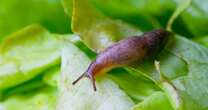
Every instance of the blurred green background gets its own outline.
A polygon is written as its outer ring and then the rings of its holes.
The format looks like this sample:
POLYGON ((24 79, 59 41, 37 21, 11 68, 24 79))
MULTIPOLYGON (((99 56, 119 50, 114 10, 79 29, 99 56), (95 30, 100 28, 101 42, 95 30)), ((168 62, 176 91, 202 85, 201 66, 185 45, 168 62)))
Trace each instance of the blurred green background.
MULTIPOLYGON (((27 25, 37 23, 42 25, 50 31, 54 33, 71 33, 70 24, 70 20, 71 14, 66 15, 63 8, 62 3, 65 1, 55 0, 22 0, 21 2, 16 0, 0 0, 0 37, 1 39, 6 36, 22 28, 27 25)), ((101 11, 106 15, 114 19, 120 19, 137 27, 143 31, 147 31, 155 28, 162 27, 166 27, 167 22, 173 12, 178 4, 180 4, 181 0, 92 0, 93 4, 101 11)), ((207 27, 208 23, 208 11, 207 7, 208 1, 206 0, 193 0, 191 6, 177 18, 178 19, 174 22, 173 29, 176 33, 183 35, 190 38, 195 37, 199 37, 207 35, 208 33, 207 27)), ((71 2, 70 0, 67 1, 71 2)))
POLYGON ((1 0, 0 3, 0 38, 2 38, 28 25, 33 24, 40 24, 46 28, 50 31, 56 33, 61 33, 61 34, 70 32, 70 18, 64 12, 64 10, 60 0, 20 0, 22 1, 14 0, 1 0))

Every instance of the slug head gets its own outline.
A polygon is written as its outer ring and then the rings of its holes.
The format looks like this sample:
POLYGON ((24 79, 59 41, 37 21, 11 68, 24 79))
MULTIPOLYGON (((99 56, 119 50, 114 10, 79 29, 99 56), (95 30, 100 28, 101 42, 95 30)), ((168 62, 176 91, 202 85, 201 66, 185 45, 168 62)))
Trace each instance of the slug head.
POLYGON ((84 73, 80 76, 74 81, 73 80, 72 85, 74 85, 78 82, 83 78, 86 77, 90 79, 92 83, 93 87, 93 90, 96 91, 97 89, 96 90, 95 78, 90 76, 85 72, 86 73, 84 73))
POLYGON ((95 78, 95 74, 93 74, 97 72, 96 70, 95 72, 97 65, 96 67, 96 63, 93 61, 89 66, 86 72, 85 72, 80 76, 73 82, 72 81, 72 85, 74 85, 82 79, 86 77, 90 79, 92 83, 93 87, 93 90, 96 91, 97 89, 96 90, 95 78))
POLYGON ((146 44, 147 53, 147 55, 146 53, 147 57, 153 57, 161 51, 165 46, 172 35, 172 33, 163 29, 157 29, 159 30, 155 30, 144 34, 144 37, 146 41, 146 42, 145 46, 146 44))

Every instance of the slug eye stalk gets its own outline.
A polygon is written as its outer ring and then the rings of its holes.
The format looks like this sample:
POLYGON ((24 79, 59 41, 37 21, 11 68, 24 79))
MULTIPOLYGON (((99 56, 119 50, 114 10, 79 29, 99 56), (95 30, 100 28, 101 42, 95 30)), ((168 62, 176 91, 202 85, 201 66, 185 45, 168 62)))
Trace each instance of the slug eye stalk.
POLYGON ((91 81, 93 86, 93 90, 96 91, 97 90, 95 82, 95 78, 89 75, 85 72, 86 73, 84 73, 80 76, 74 81, 73 80, 72 85, 74 85, 78 82, 85 77, 89 78, 91 81))

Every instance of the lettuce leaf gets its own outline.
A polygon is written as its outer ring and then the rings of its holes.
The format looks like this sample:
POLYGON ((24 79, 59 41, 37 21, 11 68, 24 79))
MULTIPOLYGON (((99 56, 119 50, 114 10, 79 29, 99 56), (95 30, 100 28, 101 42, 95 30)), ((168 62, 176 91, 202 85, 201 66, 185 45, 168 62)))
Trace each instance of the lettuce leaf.
MULTIPOLYGON (((181 16, 185 24, 190 31, 194 36, 194 37, 198 37, 207 35, 208 33, 208 29, 207 31, 206 27, 208 23, 208 8, 207 10, 208 1, 206 0, 192 0, 191 6, 183 13, 182 14, 181 16)), ((179 0, 173 0, 177 2, 177 3, 181 3, 181 1, 179 0)))
POLYGON ((28 25, 35 24, 33 23, 38 23, 42 25, 52 32, 61 33, 66 33, 70 32, 70 22, 69 17, 65 15, 60 0, 22 0, 21 2, 14 0, 1 0, 0 3, 0 43, 2 39, 12 33, 28 25))
POLYGON ((53 67, 44 73, 43 80, 43 81, 49 85, 54 87, 58 87, 58 83, 60 78, 60 66, 56 66, 58 67, 53 67))
POLYGON ((42 75, 38 75, 40 76, 37 76, 34 78, 30 80, 18 85, 14 87, 9 88, 1 91, 2 93, 1 101, 7 100, 9 97, 15 95, 28 92, 32 92, 38 89, 46 86, 47 85, 43 82, 42 77, 42 75))
MULTIPOLYGON (((112 41, 116 41, 128 36, 135 35, 140 33, 141 32, 134 27, 133 27, 121 21, 112 20, 100 13, 99 12, 92 4, 88 3, 91 0, 84 0, 86 1, 78 0, 74 0, 73 3, 73 9, 72 14, 73 12, 72 21, 72 30, 75 34, 80 35, 83 40, 84 43, 91 48, 97 51, 101 51, 102 50, 113 43, 112 41)), ((69 11, 70 9, 71 4, 70 6, 65 6, 69 11)), ((65 0, 66 2, 71 0, 65 0)))
POLYGON ((50 33, 40 26, 38 25, 31 25, 13 34, 6 39, 3 43, 0 48, 0 54, 1 58, 0 63, 0 90, 15 86, 33 78, 51 67, 60 63, 60 53, 59 51, 60 47, 60 43, 58 39, 61 36, 54 35, 50 33))
POLYGON ((206 48, 198 44, 181 37, 176 37, 168 47, 169 51, 178 57, 184 60, 187 64, 187 74, 184 76, 177 77, 176 79, 172 80, 172 81, 176 87, 184 101, 184 109, 189 110, 194 110, 195 106, 198 110, 203 110, 208 108, 208 105, 204 102, 208 100, 208 97, 204 96, 204 93, 206 93, 206 89, 207 81, 205 80, 208 76, 206 75, 208 66, 207 60, 208 62, 208 48, 206 48), (195 104, 190 104, 193 103, 195 104))
MULTIPOLYGON (((161 65, 161 73, 166 77, 168 81, 170 81, 174 88, 176 88, 176 91, 179 95, 182 102, 181 102, 183 110, 206 110, 208 106, 207 105, 206 103, 205 103, 208 99, 205 94, 206 94, 206 90, 207 80, 206 82, 207 74, 206 76, 208 65, 207 66, 208 56, 208 49, 196 43, 185 38, 179 36, 175 36, 168 45, 165 49, 156 59, 156 60, 160 61, 161 65)), ((148 61, 138 65, 135 69, 139 71, 141 71, 156 81, 158 82, 159 76, 156 71, 154 65, 152 61, 148 61)), ((174 94, 168 94, 167 93, 168 97, 170 97, 174 94)), ((165 91, 169 88, 167 88, 162 87, 166 90, 163 91, 165 91)), ((163 83, 163 81, 159 81, 161 83, 163 83)))
POLYGON ((208 47, 208 36, 204 36, 204 37, 195 38, 194 41, 195 41, 207 47, 208 47))
MULTIPOLYGON (((113 70, 108 73, 107 72, 107 76, 113 80, 116 84, 118 84, 121 89, 132 98, 135 103, 136 103, 140 102, 144 100, 152 94, 158 91, 162 91, 161 90, 158 85, 154 84, 156 83, 154 82, 148 78, 141 75, 135 71, 129 69, 128 68, 126 72, 126 70, 122 68, 117 69, 113 70), (137 76, 133 74, 134 73, 138 74, 137 76)), ((105 77, 104 75, 103 77, 105 77)))
MULTIPOLYGON (((101 11, 107 15, 117 19, 121 19, 130 23, 138 27, 144 31, 145 31, 160 27, 166 27, 168 21, 172 13, 183 1, 179 0, 138 0, 140 1, 134 0, 121 0, 123 1, 117 0, 110 1, 97 0, 93 0, 94 3, 101 11)), ((207 18, 208 16, 207 4, 208 4, 207 0, 191 0, 192 2, 188 9, 181 14, 174 24, 174 26, 173 30, 179 34, 183 35, 185 37, 198 37, 207 35, 208 33, 206 26, 208 22, 207 18)))
POLYGON ((144 101, 133 107, 133 110, 174 110, 170 104, 169 101, 166 96, 163 92, 154 92, 154 93, 144 100, 144 101))
POLYGON ((143 31, 145 31, 157 28, 162 26, 165 27, 169 17, 170 17, 171 13, 174 9, 175 8, 175 4, 174 1, 170 0, 128 0, 124 0, 120 1, 120 0, 107 1, 97 0, 93 0, 93 1, 95 5, 99 9, 104 13, 107 15, 112 17, 116 19, 121 19, 129 23, 138 27, 143 31))
POLYGON ((33 92, 28 92, 21 94, 16 94, 9 97, 8 99, 4 100, 4 102, 0 103, 0 109, 3 110, 55 110, 56 103, 57 97, 57 90, 53 88, 45 87, 43 88, 40 89, 42 90, 37 90, 33 92))

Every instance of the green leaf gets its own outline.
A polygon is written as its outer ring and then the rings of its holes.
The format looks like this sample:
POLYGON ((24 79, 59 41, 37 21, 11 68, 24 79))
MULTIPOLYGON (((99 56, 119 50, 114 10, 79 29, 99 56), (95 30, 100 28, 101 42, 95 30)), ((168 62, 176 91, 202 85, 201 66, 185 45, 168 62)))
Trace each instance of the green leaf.
POLYGON ((35 92, 30 92, 22 94, 13 95, 11 96, 3 102, 0 102, 0 109, 5 110, 55 110, 56 103, 57 97, 57 90, 53 88, 52 88, 45 87, 40 90, 34 91, 35 92))
POLYGON ((170 31, 172 31, 172 25, 176 18, 186 9, 190 6, 191 2, 191 0, 184 0, 184 2, 183 0, 172 15, 167 24, 167 28, 166 29, 170 31))
MULTIPOLYGON (((208 1, 206 0, 192 0, 192 3, 190 7, 183 13, 182 14, 181 16, 185 24, 193 35, 195 36, 193 37, 204 36, 208 34, 208 30, 206 29, 208 22, 208 11, 207 7, 208 5, 208 1)), ((179 0, 173 0, 176 1, 178 3, 182 2, 179 0)))
POLYGON ((21 0, 21 2, 14 0, 1 0, 0 3, 0 42, 3 37, 4 37, 26 26, 31 24, 38 23, 42 25, 52 32, 61 33, 66 33, 70 32, 70 22, 69 17, 67 17, 64 13, 60 0, 21 0))
POLYGON ((145 31, 160 27, 165 25, 171 13, 171 12, 175 7, 175 3, 171 0, 127 0, 111 0, 107 1, 99 0, 93 0, 94 4, 104 13, 107 15, 112 17, 116 19, 121 19, 128 22, 129 23, 138 27, 142 30, 145 31))
MULTIPOLYGON (((161 73, 163 73, 173 85, 175 87, 178 94, 182 101, 183 106, 183 110, 207 110, 208 106, 206 102, 208 98, 205 94, 206 94, 207 84, 207 80, 206 80, 208 77, 206 73, 207 73, 208 63, 208 49, 196 43, 185 38, 179 36, 175 36, 168 45, 161 56, 159 54, 156 59, 161 62, 161 73), (171 63, 166 63, 168 62, 173 62, 171 63)), ((153 65, 153 61, 151 64, 151 62, 144 65, 140 64, 138 68, 137 69, 144 72, 145 73, 151 77, 157 80, 155 70, 153 65)), ((170 97, 174 94, 169 94, 169 98, 170 97)))
POLYGON ((173 84, 166 80, 165 81, 163 77, 163 80, 161 82, 161 86, 165 92, 165 93, 169 100, 171 104, 174 109, 175 110, 183 110, 183 105, 184 107, 182 100, 182 98, 181 98, 179 93, 176 88, 173 84))
POLYGON ((72 14, 72 1, 74 0, 61 0, 62 4, 64 8, 65 13, 69 15, 71 18, 72 14))
POLYGON ((58 67, 53 67, 44 73, 43 80, 44 82, 51 86, 56 87, 58 86, 58 84, 60 77, 60 66, 56 66, 58 67))
POLYGON ((60 43, 58 39, 61 36, 51 34, 39 25, 31 25, 13 34, 6 39, 3 43, 0 48, 0 57, 1 55, 0 62, 0 90, 8 88, 17 85, 33 78, 42 72, 46 70, 52 66, 56 65, 60 63, 60 53, 59 51, 60 47, 60 43))
POLYGON ((107 9, 104 9, 110 13, 111 10, 111 13, 118 14, 138 13, 139 12, 147 13, 151 13, 155 15, 160 15, 158 14, 164 13, 160 10, 162 6, 163 7, 164 11, 168 9, 174 9, 174 5, 175 5, 173 1, 171 0, 139 0, 141 1, 133 0, 125 0, 119 1, 121 0, 107 1, 105 2, 101 0, 93 0, 96 4, 97 5, 101 8, 102 7, 107 9), (152 6, 153 7, 148 7, 148 6, 152 6))
POLYGON ((40 75, 28 81, 14 87, 9 88, 2 91, 2 100, 4 100, 13 95, 24 93, 28 92, 32 92, 36 90, 45 86, 47 85, 42 81, 42 75, 40 75))
MULTIPOLYGON (((89 47, 98 51, 102 50, 113 43, 113 41, 116 41, 122 38, 130 36, 139 34, 140 32, 135 28, 121 21, 112 20, 102 14, 91 4, 90 5, 90 0, 84 0, 86 1, 80 0, 74 0, 73 3, 73 7, 72 26, 72 31, 76 34, 80 35, 82 39, 89 47)), ((67 1, 69 0, 65 0, 67 1)))
MULTIPOLYGON (((164 27, 166 27, 169 19, 172 14, 179 5, 183 4, 184 1, 178 0, 125 0, 111 0, 107 1, 99 0, 93 0, 94 4, 104 13, 107 15, 117 19, 121 19, 126 21, 130 23, 131 24, 135 25, 144 31, 146 31, 163 26, 164 27)), ((192 2, 190 7, 182 13, 181 14, 176 20, 173 25, 173 31, 179 33, 177 34, 186 35, 183 37, 195 37, 204 36, 208 34, 206 27, 208 23, 208 11, 207 7, 208 1, 206 0, 191 0, 192 2)))
POLYGON ((195 41, 207 47, 208 47, 208 36, 203 36, 205 37, 199 37, 194 39, 195 41))
POLYGON ((133 99, 135 103, 138 103, 144 100, 152 94, 157 91, 161 91, 161 90, 153 81, 148 78, 141 75, 135 71, 130 69, 124 68, 128 71, 126 71, 123 69, 116 69, 108 73, 108 77, 112 79, 116 84, 118 84, 121 89, 129 96, 133 99), (134 73, 138 75, 136 77, 134 74, 134 73), (138 76, 139 75, 141 76, 138 76))
POLYGON ((98 91, 94 92, 91 83, 88 79, 84 79, 80 81, 77 85, 72 86, 72 81, 73 81, 81 74, 86 70, 91 60, 77 47, 69 41, 65 40, 64 47, 62 53, 62 62, 61 71, 62 71, 60 83, 60 96, 57 108, 57 110, 69 110, 67 109, 76 110, 125 110, 129 110, 134 104, 132 100, 118 87, 118 85, 111 80, 105 77, 99 78, 96 80, 96 84, 98 89, 98 91))
POLYGON ((171 105, 168 100, 166 96, 163 92, 154 92, 154 93, 144 100, 144 101, 133 107, 133 110, 176 110, 172 108, 171 105))
MULTIPOLYGON (((163 86, 162 87, 165 92, 170 99, 170 100, 175 101, 174 102, 173 106, 177 105, 179 105, 175 103, 178 102, 176 97, 178 97, 180 101, 181 100, 179 104, 180 104, 179 108, 177 107, 175 108, 186 110, 206 110, 208 106, 206 102, 208 99, 205 94, 206 94, 207 84, 207 80, 206 82, 207 74, 206 76, 208 65, 207 66, 208 58, 208 49, 198 44, 179 36, 175 36, 168 45, 162 53, 158 55, 156 59, 161 62, 161 73, 163 73, 173 85, 173 87, 165 85, 161 82, 163 86), (174 95, 170 88, 176 88, 175 90, 173 89, 177 95, 176 94, 174 99, 174 95)), ((158 76, 155 70, 154 63, 151 61, 147 62, 144 62, 140 64, 139 65, 136 69, 138 69, 138 71, 141 71, 156 81, 158 81, 158 76)), ((137 76, 141 75, 141 73, 138 75, 137 76)))

